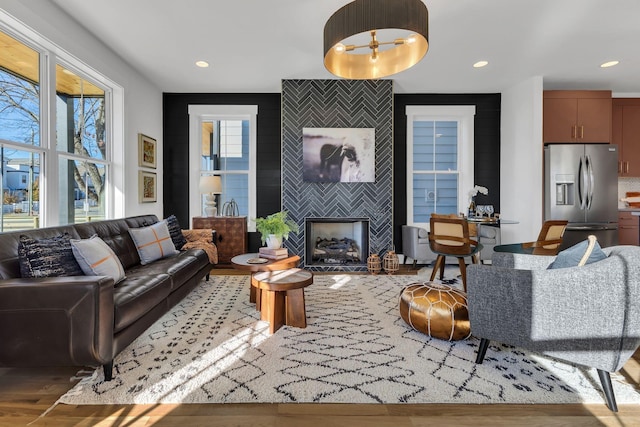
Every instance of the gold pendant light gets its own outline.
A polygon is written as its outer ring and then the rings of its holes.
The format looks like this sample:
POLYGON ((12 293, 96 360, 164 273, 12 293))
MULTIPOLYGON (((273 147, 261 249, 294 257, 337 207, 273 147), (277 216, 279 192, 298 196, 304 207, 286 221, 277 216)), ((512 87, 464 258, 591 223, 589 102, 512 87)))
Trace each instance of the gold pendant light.
POLYGON ((324 32, 324 63, 327 70, 339 77, 350 79, 376 79, 386 77, 408 69, 420 61, 428 51, 428 11, 422 0, 356 0, 342 7, 331 16, 325 25, 324 32), (362 33, 368 33, 369 42, 365 44, 344 44, 345 39, 362 33), (380 39, 382 33, 387 30, 400 30, 407 35, 389 40, 380 39))

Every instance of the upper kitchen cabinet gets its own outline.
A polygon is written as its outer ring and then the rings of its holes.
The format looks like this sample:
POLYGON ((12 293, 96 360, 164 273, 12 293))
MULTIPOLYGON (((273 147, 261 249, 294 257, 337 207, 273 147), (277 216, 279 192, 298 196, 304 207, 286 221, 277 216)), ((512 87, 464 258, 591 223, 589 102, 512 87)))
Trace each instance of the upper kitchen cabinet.
POLYGON ((640 177, 640 98, 617 98, 613 100, 613 134, 612 142, 619 146, 619 163, 618 172, 620 177, 640 177))
POLYGON ((543 143, 610 143, 612 136, 612 102, 611 91, 569 91, 554 90, 543 92, 543 143))

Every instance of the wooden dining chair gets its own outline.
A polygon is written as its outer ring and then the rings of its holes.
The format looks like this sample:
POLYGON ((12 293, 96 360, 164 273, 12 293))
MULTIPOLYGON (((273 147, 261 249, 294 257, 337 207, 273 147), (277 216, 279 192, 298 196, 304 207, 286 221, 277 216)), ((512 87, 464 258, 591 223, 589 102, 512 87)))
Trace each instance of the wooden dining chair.
POLYGON ((522 248, 533 248, 532 253, 536 255, 556 255, 559 250, 568 221, 566 220, 549 220, 544 222, 537 239, 535 242, 528 242, 522 243, 522 248))
POLYGON ((454 218, 435 216, 431 216, 430 223, 429 243, 431 249, 437 256, 431 276, 430 280, 434 279, 438 270, 440 271, 440 279, 443 280, 446 257, 452 256, 458 259, 464 289, 466 293, 466 266, 464 258, 471 257, 471 262, 475 264, 479 263, 479 253, 483 246, 476 241, 471 239, 469 235, 469 225, 466 219, 458 217, 454 218))

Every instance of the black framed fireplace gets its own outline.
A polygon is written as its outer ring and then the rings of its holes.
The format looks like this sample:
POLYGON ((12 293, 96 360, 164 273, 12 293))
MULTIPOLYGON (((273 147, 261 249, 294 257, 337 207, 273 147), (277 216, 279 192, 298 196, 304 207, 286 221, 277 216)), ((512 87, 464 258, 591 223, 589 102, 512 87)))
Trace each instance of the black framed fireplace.
POLYGON ((305 218, 305 267, 329 267, 333 268, 340 267, 366 266, 369 249, 369 218, 305 218))

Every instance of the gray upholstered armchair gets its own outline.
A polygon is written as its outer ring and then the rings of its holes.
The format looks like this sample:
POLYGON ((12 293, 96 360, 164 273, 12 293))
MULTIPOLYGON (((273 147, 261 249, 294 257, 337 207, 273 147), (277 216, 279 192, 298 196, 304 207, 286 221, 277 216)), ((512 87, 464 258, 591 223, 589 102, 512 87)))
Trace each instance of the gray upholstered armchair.
POLYGON ((573 363, 597 369, 603 388, 607 404, 612 411, 618 411, 609 373, 619 370, 640 346, 640 246, 616 246, 603 249, 608 258, 584 266, 547 270, 546 268, 555 257, 494 252, 492 265, 469 265, 468 270, 468 308, 472 334, 481 339, 476 364, 482 362, 490 340, 506 343, 573 363))
POLYGON ((429 263, 435 259, 435 254, 430 250, 428 233, 426 229, 414 226, 406 225, 402 225, 402 253, 404 256, 403 264, 406 264, 407 259, 410 258, 413 260, 413 266, 415 269, 417 261, 422 261, 426 263, 429 263))
POLYGON ((493 252, 494 252, 493 247, 501 245, 501 231, 500 227, 491 225, 479 224, 477 230, 478 228, 478 235, 477 240, 483 247, 480 253, 480 258, 481 262, 492 260, 493 252))

